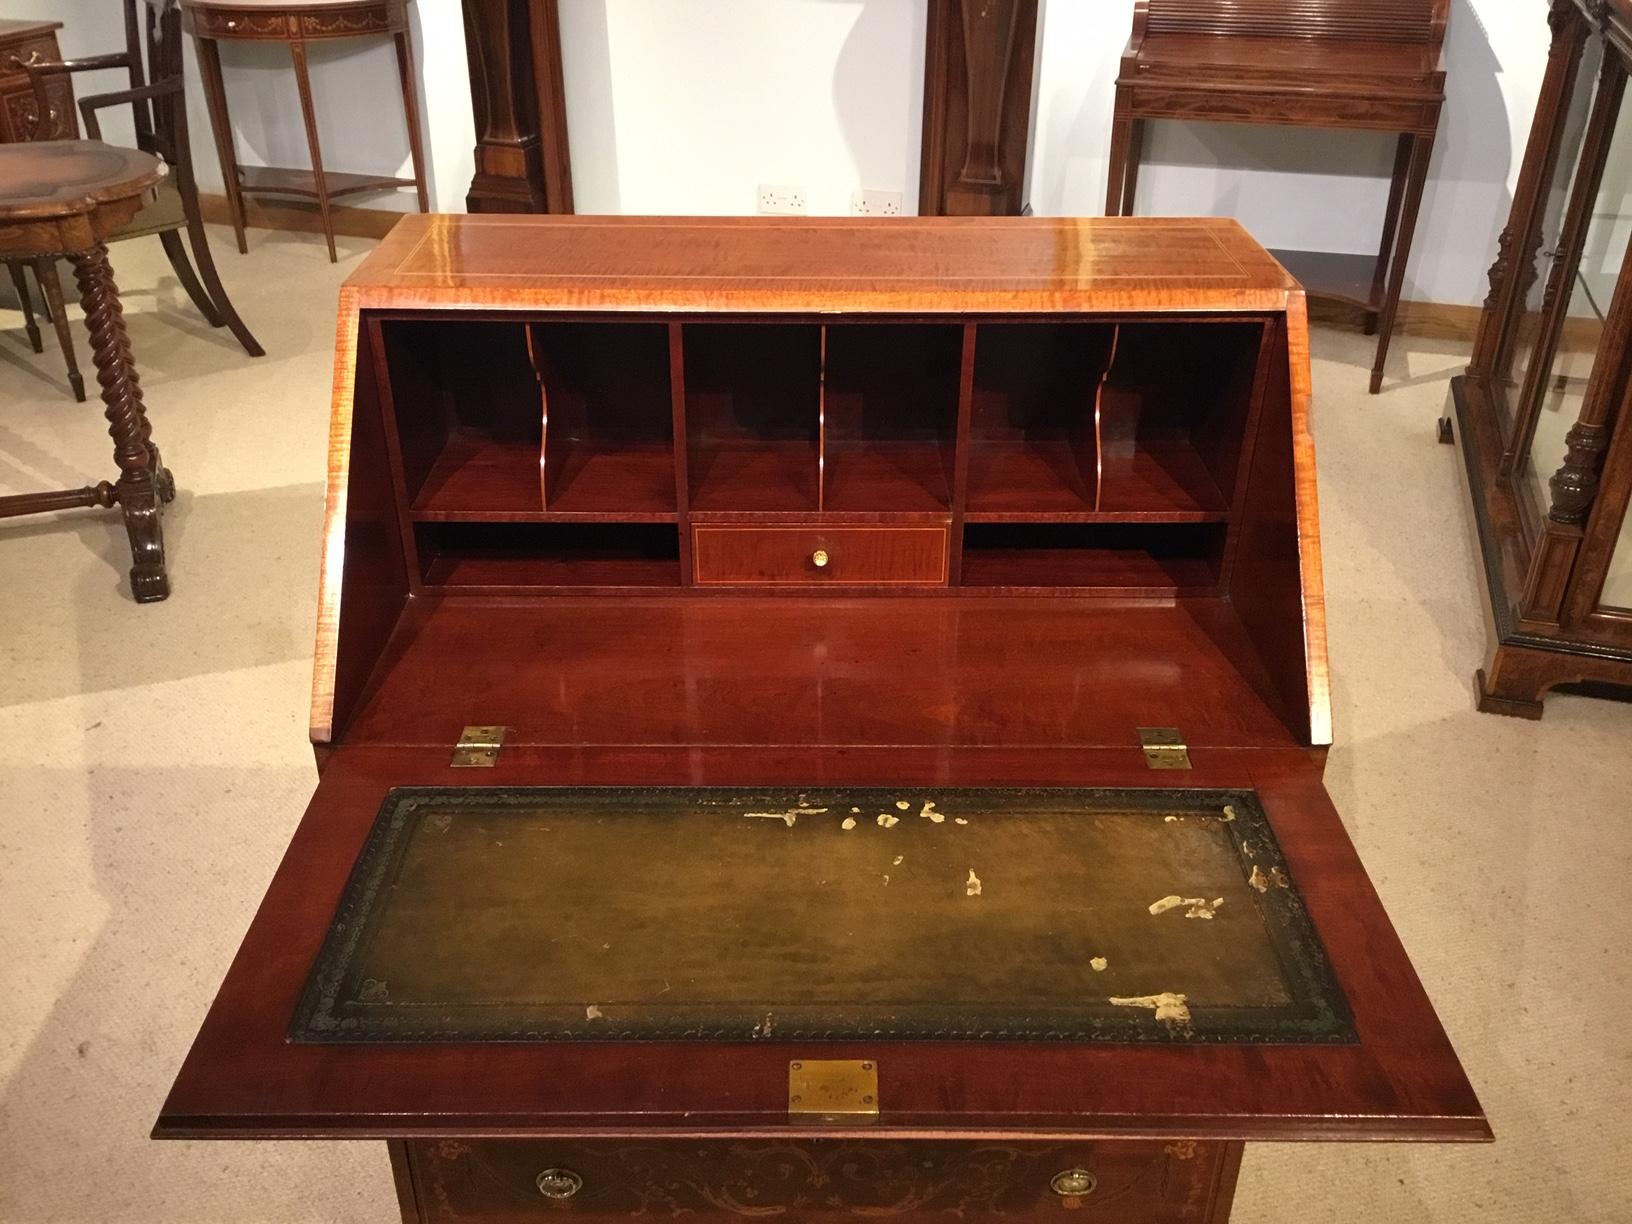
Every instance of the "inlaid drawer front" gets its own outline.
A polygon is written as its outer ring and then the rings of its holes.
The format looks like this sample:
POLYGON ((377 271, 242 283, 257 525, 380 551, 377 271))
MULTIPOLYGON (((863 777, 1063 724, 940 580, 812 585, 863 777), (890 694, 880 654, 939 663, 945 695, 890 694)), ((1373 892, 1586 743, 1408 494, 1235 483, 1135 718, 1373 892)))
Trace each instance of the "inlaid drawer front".
POLYGON ((17 142, 76 138, 78 134, 71 89, 65 80, 47 81, 46 90, 51 112, 42 126, 38 120, 38 103, 32 88, 26 81, 22 85, 0 89, 0 106, 4 111, 4 123, 0 125, 0 138, 17 142))
POLYGON ((694 578, 698 584, 830 584, 835 585, 944 584, 948 577, 949 529, 938 525, 890 526, 815 526, 765 527, 709 524, 693 527, 694 578))
POLYGON ((346 37, 364 34, 386 32, 393 28, 392 16, 383 3, 377 7, 366 8, 349 12, 342 10, 325 13, 302 14, 300 18, 302 35, 309 38, 346 37))
POLYGON ((284 38, 294 33, 289 16, 279 12, 257 13, 240 9, 213 10, 196 8, 189 10, 190 28, 196 33, 211 37, 228 38, 284 38))
POLYGON ((408 1157, 422 1221, 520 1222, 544 1219, 560 1211, 588 1221, 679 1217, 701 1222, 767 1217, 791 1220, 877 1218, 983 1220, 1010 1219, 1137 1220, 1151 1224, 1201 1224, 1212 1219, 1214 1199, 1231 1163, 1230 1144, 1193 1142, 1053 1143, 1024 1144, 885 1141, 552 1143, 442 1140, 410 1143, 408 1157))
POLYGON ((1437 107, 1412 99, 1348 98, 1302 95, 1290 96, 1278 91, 1265 92, 1206 89, 1179 86, 1139 85, 1133 89, 1129 106, 1136 115, 1203 120, 1269 120, 1296 126, 1360 128, 1392 131, 1433 130, 1437 107))

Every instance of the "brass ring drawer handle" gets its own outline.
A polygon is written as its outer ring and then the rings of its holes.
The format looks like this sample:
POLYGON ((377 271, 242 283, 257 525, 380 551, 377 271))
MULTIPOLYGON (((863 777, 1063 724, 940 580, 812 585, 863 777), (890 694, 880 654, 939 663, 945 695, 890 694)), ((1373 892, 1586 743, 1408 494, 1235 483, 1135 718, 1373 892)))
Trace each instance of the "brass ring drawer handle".
POLYGON ((573 1171, 560 1168, 550 1168, 541 1172, 536 1179, 536 1185, 541 1194, 552 1200, 564 1200, 573 1196, 582 1188, 583 1179, 573 1171))
POLYGON ((825 568, 829 563, 830 558, 828 552, 824 549, 819 548, 812 553, 811 560, 813 565, 817 568, 825 568))
POLYGON ((1094 1174, 1084 1169, 1074 1168, 1057 1173, 1051 1180, 1051 1189, 1057 1194, 1063 1197, 1081 1197, 1091 1194, 1097 1186, 1097 1179, 1094 1174))

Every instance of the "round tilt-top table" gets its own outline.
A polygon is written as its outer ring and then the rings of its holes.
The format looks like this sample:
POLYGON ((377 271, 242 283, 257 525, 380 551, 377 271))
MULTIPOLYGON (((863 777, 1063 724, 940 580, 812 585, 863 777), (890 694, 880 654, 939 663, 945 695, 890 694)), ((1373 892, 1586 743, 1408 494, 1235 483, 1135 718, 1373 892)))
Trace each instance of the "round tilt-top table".
POLYGON ((246 252, 244 195, 296 196, 316 200, 331 262, 336 260, 331 200, 339 196, 410 186, 415 188, 420 212, 429 211, 408 19, 408 0, 182 0, 184 26, 193 36, 239 251, 246 252), (307 43, 368 36, 390 36, 394 41, 413 178, 335 172, 324 169, 308 69, 307 43), (280 41, 288 44, 305 125, 311 169, 241 166, 237 160, 217 41, 280 41))
POLYGON ((74 269, 119 473, 118 480, 74 490, 0 497, 0 518, 84 506, 121 507, 133 554, 132 589, 137 602, 161 601, 169 594, 161 526, 162 505, 174 499, 174 483, 153 443, 118 293, 104 240, 149 202, 167 171, 163 163, 147 153, 91 141, 59 141, 0 145, 0 259, 68 258, 74 269))

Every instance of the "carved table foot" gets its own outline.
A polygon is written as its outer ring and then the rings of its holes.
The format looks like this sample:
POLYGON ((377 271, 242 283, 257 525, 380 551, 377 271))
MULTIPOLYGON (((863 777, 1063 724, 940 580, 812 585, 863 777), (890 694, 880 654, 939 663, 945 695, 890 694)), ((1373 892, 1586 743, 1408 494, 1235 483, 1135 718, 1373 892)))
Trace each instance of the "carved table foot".
POLYGON ((120 476, 114 488, 130 540, 133 562, 130 574, 133 594, 138 602, 155 602, 169 595, 162 531, 162 504, 174 497, 174 484, 150 438, 150 431, 117 289, 104 244, 100 243, 71 257, 91 340, 92 352, 120 476))

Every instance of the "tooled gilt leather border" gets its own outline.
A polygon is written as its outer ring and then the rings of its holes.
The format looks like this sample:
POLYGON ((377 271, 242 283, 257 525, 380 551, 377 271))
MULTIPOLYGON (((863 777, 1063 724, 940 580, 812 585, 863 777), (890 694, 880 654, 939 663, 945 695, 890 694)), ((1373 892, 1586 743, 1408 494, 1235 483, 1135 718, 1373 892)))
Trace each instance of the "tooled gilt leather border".
MULTIPOLYGON (((1115 1008, 1113 1014, 1039 1012, 1018 1000, 1012 1013, 959 1017, 954 1006, 932 1021, 824 1009, 803 1016, 778 1011, 777 1039, 810 1041, 887 1040, 1073 1041, 1186 1044, 1351 1044, 1357 1041, 1351 1011, 1255 791, 1229 789, 936 788, 937 799, 1001 811, 1046 796, 1049 806, 1147 813, 1154 819, 1234 808, 1234 819, 1225 823, 1289 990, 1286 1004, 1253 1007, 1190 1004, 1185 1022, 1173 1023, 1143 1009, 1115 1008)), ((757 1014, 722 1017, 718 1009, 702 1006, 610 1024, 599 1018, 595 1025, 487 1008, 402 1008, 369 996, 356 971, 377 917, 376 906, 393 881, 417 825, 446 807, 521 808, 591 797, 603 803, 623 794, 649 802, 654 792, 679 805, 745 794, 737 788, 406 787, 389 791, 351 875, 289 1027, 289 1040, 299 1043, 612 1041, 621 1040, 750 1040, 760 1037, 757 1014)), ((755 803, 793 802, 794 792, 755 795, 755 803)), ((823 801, 819 792, 799 793, 811 805, 823 801)), ((833 794, 852 797, 864 788, 834 789, 833 794)), ((892 788, 892 796, 916 793, 892 788)))

